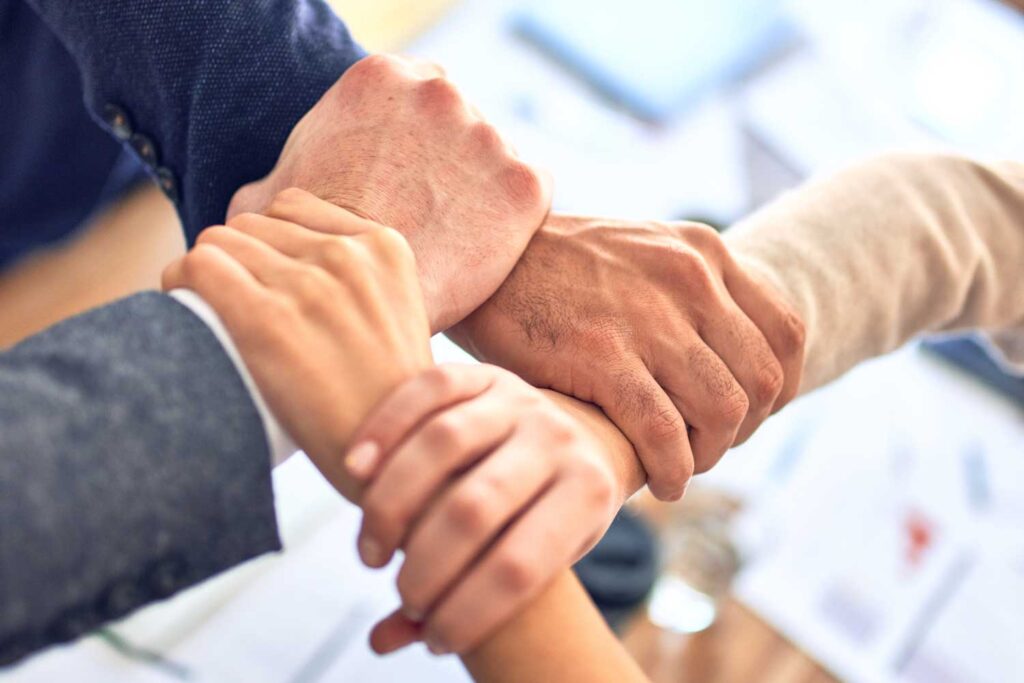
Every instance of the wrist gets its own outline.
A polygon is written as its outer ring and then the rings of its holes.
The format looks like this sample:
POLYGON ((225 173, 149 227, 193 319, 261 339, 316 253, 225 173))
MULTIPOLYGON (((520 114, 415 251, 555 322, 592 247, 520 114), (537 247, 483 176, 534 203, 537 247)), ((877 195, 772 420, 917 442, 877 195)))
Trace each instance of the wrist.
POLYGON ((618 489, 616 493, 618 502, 623 505, 629 497, 646 485, 647 475, 631 443, 600 409, 593 405, 550 390, 541 390, 558 405, 579 421, 594 440, 595 446, 607 459, 614 474, 618 489))

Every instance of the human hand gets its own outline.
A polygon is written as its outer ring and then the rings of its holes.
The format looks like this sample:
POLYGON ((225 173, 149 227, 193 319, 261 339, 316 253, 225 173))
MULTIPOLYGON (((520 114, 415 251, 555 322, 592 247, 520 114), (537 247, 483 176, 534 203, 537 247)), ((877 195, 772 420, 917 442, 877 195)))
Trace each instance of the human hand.
POLYGON ((163 289, 184 288, 194 290, 218 313, 272 412, 330 482, 351 499, 357 491, 345 471, 342 457, 352 431, 377 402, 409 377, 432 365, 428 324, 417 279, 413 254, 400 234, 360 218, 298 189, 281 192, 267 208, 272 217, 244 213, 231 219, 228 226, 210 227, 199 236, 196 247, 164 270, 163 289))
POLYGON ((550 183, 546 176, 523 163, 435 65, 410 59, 375 54, 355 64, 295 126, 271 174, 238 190, 229 206, 229 217, 242 212, 262 212, 278 191, 288 187, 300 187, 354 213, 400 231, 412 246, 433 331, 444 330, 483 303, 502 283, 545 218, 550 204, 550 183))
POLYGON ((798 391, 803 362, 803 324, 776 293, 754 279, 734 261, 718 235, 708 226, 689 223, 631 223, 553 215, 532 241, 520 262, 495 296, 449 334, 479 359, 511 369, 533 385, 547 387, 600 406, 633 443, 647 473, 652 494, 665 501, 680 498, 692 473, 711 468, 729 447, 745 440, 768 415, 784 406, 798 391))
POLYGON ((431 369, 410 380, 385 399, 358 430, 348 461, 351 476, 367 483, 361 503, 365 514, 359 541, 360 555, 369 566, 383 567, 400 546, 406 553, 397 581, 404 607, 375 628, 374 642, 390 651, 423 636, 433 652, 467 652, 524 607, 558 574, 589 550, 605 532, 625 496, 622 484, 616 480, 609 447, 539 391, 505 370, 485 365, 448 365, 431 369))

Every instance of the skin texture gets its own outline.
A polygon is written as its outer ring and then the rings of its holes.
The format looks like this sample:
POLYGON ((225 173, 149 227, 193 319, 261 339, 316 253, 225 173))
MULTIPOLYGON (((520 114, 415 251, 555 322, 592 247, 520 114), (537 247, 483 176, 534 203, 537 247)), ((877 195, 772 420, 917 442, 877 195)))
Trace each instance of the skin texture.
POLYGON ((803 366, 804 325, 782 299, 736 264, 713 228, 693 223, 632 223, 553 215, 530 243, 526 253, 497 293, 481 308, 449 332, 451 337, 481 360, 508 368, 534 385, 549 388, 600 406, 632 441, 647 472, 651 492, 663 501, 680 499, 692 474, 710 469, 730 447, 745 440, 765 418, 796 396, 803 366))
POLYGON ((550 203, 550 179, 519 160, 500 136, 461 95, 436 64, 376 54, 356 63, 295 126, 273 171, 263 179, 240 188, 229 206, 229 218, 243 212, 263 212, 274 196, 284 188, 297 187, 404 234, 414 252, 432 330, 441 331, 468 315, 500 286, 547 215, 550 203))
POLYGON ((448 365, 431 369, 405 383, 379 404, 359 429, 348 465, 353 475, 367 482, 362 502, 365 515, 358 548, 369 566, 383 567, 400 546, 406 553, 397 581, 405 617, 420 623, 423 638, 434 653, 467 651, 533 599, 561 571, 581 557, 603 534, 626 497, 622 482, 618 480, 614 452, 581 422, 539 391, 508 372, 488 365, 448 365))
MULTIPOLYGON (((391 423, 378 440, 391 453, 390 443, 409 443, 401 434, 438 434, 408 419, 410 414, 434 414, 424 404, 489 411, 498 400, 508 421, 489 431, 474 423, 459 430, 461 438, 478 438, 494 446, 478 467, 463 471, 457 457, 473 457, 473 449, 451 451, 456 460, 436 472, 438 454, 432 446, 402 456, 419 477, 435 477, 405 523, 414 533, 392 532, 405 546, 408 569, 401 584, 433 619, 435 649, 465 651, 478 645, 522 609, 563 568, 596 541, 625 497, 644 484, 643 472, 629 443, 597 409, 561 395, 534 389, 503 370, 485 367, 430 371, 429 333, 411 252, 401 236, 297 189, 280 193, 267 208, 268 215, 243 214, 205 231, 192 251, 164 271, 164 288, 192 288, 218 312, 272 411, 324 475, 348 499, 371 506, 376 516, 390 511, 364 483, 373 473, 354 477, 343 456, 360 424, 374 411, 384 422, 370 420, 360 433, 376 433, 375 424, 391 423), (432 529, 424 538, 442 537, 463 557, 463 564, 436 563, 436 543, 416 541, 415 529, 432 529), (513 524, 490 551, 484 545, 490 528, 514 517, 513 524), (426 379, 428 387, 443 390, 424 403, 416 381, 426 379), (448 503, 462 500, 452 508, 457 514, 432 514, 448 503), (483 495, 479 486, 510 496, 483 495), (461 385, 430 380, 459 377, 461 385), (465 563, 482 555, 480 565, 465 563), (435 609, 440 589, 445 596, 435 609), (480 519, 492 526, 474 526, 480 519), (386 417, 397 405, 399 414, 386 417)), ((397 612, 377 629, 375 638, 394 649, 424 636, 422 625, 397 612)))
POLYGON ((572 572, 564 571, 532 604, 476 649, 463 656, 463 662, 477 683, 520 683, 524 681, 556 681, 560 683, 643 683, 649 680, 607 626, 572 572))
POLYGON ((357 425, 381 398, 408 379, 432 364, 429 342, 429 328, 416 273, 415 260, 405 240, 396 231, 373 224, 298 189, 281 193, 268 208, 269 217, 243 213, 230 220, 228 226, 216 226, 203 231, 195 248, 165 270, 163 288, 189 288, 201 295, 219 314, 271 410, 333 486, 349 498, 357 501, 360 487, 346 473, 341 455, 357 425), (330 226, 331 234, 314 230, 330 226), (295 388, 301 387, 301 400, 297 400, 295 388))

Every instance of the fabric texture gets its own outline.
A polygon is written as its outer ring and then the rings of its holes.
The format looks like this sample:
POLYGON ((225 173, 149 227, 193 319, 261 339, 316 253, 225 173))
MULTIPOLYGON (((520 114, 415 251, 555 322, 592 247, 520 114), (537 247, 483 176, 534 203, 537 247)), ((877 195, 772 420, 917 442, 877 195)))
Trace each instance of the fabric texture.
POLYGON ((299 450, 296 443, 270 409, 230 335, 216 311, 201 297, 192 290, 176 289, 169 292, 169 295, 187 308, 204 322, 214 334, 230 359, 246 387, 260 417, 267 439, 272 467, 280 465, 299 450))
POLYGON ((239 186, 269 173, 292 127, 349 66, 365 55, 323 0, 11 0, 0 1, 0 178, 0 262, 11 260, 30 248, 66 236, 120 188, 107 186, 137 181, 143 169, 162 186, 176 204, 190 243, 203 227, 223 221, 230 197, 239 186), (124 149, 136 157, 134 173, 125 178, 117 163, 124 149))
POLYGON ((148 292, 70 319, 0 355, 0 569, 0 664, 7 664, 45 645, 70 640, 155 599, 163 598, 250 558, 279 548, 266 443, 258 413, 233 365, 204 323, 169 296, 148 292))
POLYGON ((801 391, 805 393, 834 379, 863 360, 890 352, 920 333, 976 329, 989 331, 1011 361, 1024 360, 1024 164, 1009 162, 987 164, 948 154, 893 154, 860 163, 832 177, 813 182, 780 198, 726 233, 726 239, 740 260, 782 293, 804 320, 807 331, 806 361, 801 391))
POLYGON ((91 119, 83 103, 78 68, 56 37, 23 0, 0 0, 0 179, 0 267, 33 248, 62 239, 112 199, 148 178, 142 166, 91 119))

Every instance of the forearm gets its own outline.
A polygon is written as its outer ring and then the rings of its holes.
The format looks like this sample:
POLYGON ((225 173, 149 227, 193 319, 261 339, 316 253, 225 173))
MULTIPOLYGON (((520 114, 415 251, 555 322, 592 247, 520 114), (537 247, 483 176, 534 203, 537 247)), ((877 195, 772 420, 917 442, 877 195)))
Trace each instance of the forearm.
POLYGON ((625 683, 648 680, 609 629, 572 572, 567 570, 529 607, 476 649, 463 657, 463 662, 475 680, 481 683, 518 683, 522 681, 557 681, 561 683, 625 683))
POLYGON ((892 155, 863 163, 826 180, 814 182, 791 193, 741 223, 725 237, 739 260, 782 292, 802 317, 807 329, 806 363, 801 391, 805 393, 833 379, 861 361, 891 351, 921 332, 979 328, 996 331, 1024 325, 1024 165, 1010 163, 987 165, 946 155, 892 155))

